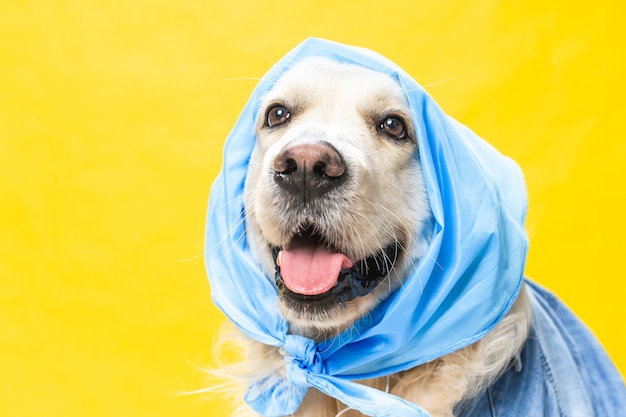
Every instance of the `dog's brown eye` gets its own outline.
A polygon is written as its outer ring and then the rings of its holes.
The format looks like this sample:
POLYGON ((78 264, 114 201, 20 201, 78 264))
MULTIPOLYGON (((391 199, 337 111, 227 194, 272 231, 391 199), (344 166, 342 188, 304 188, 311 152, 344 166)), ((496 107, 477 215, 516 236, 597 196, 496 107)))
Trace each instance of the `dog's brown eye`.
POLYGON ((272 127, 283 125, 289 121, 291 117, 291 113, 283 106, 279 105, 275 105, 270 108, 267 113, 266 118, 266 122, 267 126, 272 127))
POLYGON ((379 130, 394 139, 404 139, 406 136, 406 129, 405 124, 400 118, 396 117, 387 117, 380 123, 379 130))

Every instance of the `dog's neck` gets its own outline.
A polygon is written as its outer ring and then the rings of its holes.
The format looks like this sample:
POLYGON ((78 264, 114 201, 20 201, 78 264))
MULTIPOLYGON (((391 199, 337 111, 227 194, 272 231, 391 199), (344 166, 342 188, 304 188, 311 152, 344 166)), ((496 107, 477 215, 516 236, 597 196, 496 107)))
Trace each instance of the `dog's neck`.
POLYGON ((309 324, 301 325, 295 321, 288 320, 289 334, 306 337, 319 343, 324 340, 335 338, 350 327, 350 325, 338 326, 329 326, 321 327, 309 324))

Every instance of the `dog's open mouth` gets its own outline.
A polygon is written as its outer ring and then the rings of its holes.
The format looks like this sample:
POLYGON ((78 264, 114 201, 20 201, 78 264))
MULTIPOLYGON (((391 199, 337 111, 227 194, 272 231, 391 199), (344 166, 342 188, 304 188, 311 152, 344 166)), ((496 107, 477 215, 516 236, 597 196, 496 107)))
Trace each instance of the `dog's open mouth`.
POLYGON ((371 292, 385 279, 394 266, 399 256, 401 244, 395 241, 371 256, 353 262, 344 254, 328 245, 320 234, 316 232, 312 225, 307 225, 285 248, 273 247, 272 251, 276 267, 275 280, 280 296, 289 298, 294 301, 304 303, 347 302, 371 292))

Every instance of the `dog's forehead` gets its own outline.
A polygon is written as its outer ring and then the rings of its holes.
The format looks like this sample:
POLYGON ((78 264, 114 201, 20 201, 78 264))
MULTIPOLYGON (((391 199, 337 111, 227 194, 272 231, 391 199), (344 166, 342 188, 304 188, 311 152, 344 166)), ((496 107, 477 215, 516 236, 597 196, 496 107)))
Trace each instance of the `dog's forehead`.
POLYGON ((328 58, 312 57, 303 60, 296 64, 282 75, 265 97, 265 101, 279 100, 286 97, 292 100, 308 102, 312 100, 321 101, 325 98, 337 97, 357 103, 378 103, 382 106, 406 105, 406 97, 401 87, 396 81, 386 74, 353 64, 341 63, 328 58))

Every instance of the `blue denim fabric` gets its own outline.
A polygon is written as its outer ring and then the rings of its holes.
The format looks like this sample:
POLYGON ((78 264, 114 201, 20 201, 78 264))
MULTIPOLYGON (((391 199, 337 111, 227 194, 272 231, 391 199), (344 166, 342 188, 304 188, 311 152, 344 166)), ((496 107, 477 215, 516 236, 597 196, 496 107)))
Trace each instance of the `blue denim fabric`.
POLYGON ((541 416, 578 417, 609 417, 626 416, 626 390, 623 379, 596 338, 582 322, 561 302, 552 294, 531 282, 527 281, 527 289, 531 302, 533 313, 532 329, 519 361, 471 404, 457 407, 457 415, 461 417, 537 417, 541 416))

